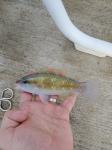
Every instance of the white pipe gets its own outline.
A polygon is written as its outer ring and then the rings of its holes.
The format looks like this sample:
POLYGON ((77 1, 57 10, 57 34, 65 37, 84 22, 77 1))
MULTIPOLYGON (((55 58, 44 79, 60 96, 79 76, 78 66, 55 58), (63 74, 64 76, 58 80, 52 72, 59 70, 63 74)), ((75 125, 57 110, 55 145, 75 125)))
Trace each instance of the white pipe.
POLYGON ((95 55, 101 57, 109 56, 112 57, 112 43, 111 43, 101 40, 94 38, 82 32, 77 28, 74 26, 69 17, 61 0, 42 0, 48 11, 52 17, 58 27, 65 36, 75 44, 76 48, 77 49, 81 51, 95 55))

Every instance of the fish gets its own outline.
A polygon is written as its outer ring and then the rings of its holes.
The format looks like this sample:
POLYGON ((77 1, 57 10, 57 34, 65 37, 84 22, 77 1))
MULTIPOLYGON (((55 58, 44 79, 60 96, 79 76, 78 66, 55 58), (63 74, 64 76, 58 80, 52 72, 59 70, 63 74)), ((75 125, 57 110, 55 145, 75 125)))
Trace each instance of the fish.
POLYGON ((80 91, 85 88, 85 83, 87 82, 80 82, 68 77, 64 76, 60 74, 58 74, 51 72, 38 72, 36 73, 32 73, 34 74, 27 75, 23 77, 19 80, 16 83, 16 89, 18 89, 18 90, 31 93, 35 95, 39 95, 44 101, 48 101, 49 97, 50 96, 59 95, 57 96, 62 96, 72 94, 80 91))

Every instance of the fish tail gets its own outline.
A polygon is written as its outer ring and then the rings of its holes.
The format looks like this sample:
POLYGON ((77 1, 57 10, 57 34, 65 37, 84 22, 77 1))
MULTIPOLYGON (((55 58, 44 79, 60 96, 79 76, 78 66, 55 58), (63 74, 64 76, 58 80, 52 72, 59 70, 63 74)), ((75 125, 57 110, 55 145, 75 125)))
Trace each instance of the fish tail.
POLYGON ((96 80, 97 81, 93 80, 88 80, 90 81, 82 82, 81 83, 81 87, 80 92, 83 97, 86 97, 92 100, 95 99, 97 99, 99 97, 100 91, 99 82, 96 80))

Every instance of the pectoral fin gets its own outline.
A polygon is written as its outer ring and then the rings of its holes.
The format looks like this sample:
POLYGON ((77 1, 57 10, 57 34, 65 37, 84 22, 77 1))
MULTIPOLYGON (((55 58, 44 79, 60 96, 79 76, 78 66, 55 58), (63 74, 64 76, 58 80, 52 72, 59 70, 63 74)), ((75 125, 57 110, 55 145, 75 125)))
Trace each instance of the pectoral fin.
POLYGON ((48 103, 49 97, 49 96, 44 94, 39 94, 39 96, 42 102, 46 103, 47 101, 48 103))

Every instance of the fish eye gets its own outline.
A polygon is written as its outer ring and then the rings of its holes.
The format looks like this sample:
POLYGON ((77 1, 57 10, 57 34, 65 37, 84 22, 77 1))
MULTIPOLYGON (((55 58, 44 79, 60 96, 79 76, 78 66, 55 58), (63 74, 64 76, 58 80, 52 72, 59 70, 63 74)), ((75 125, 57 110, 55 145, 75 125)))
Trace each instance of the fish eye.
POLYGON ((29 82, 26 80, 22 82, 25 83, 25 84, 29 82))

